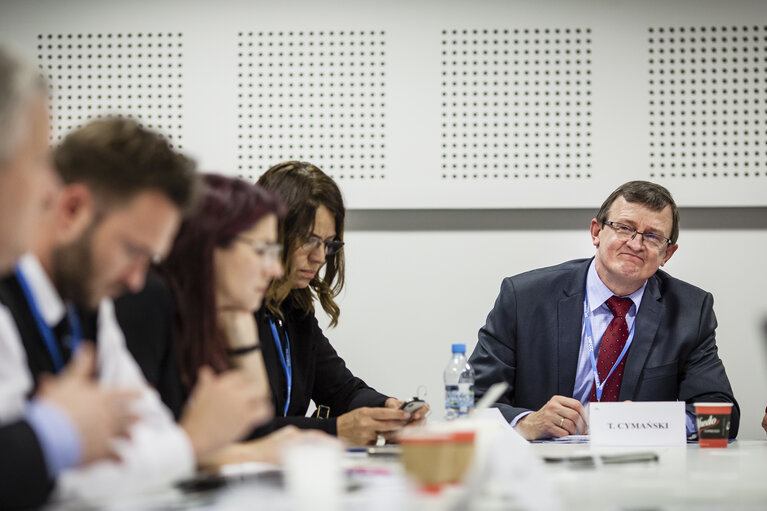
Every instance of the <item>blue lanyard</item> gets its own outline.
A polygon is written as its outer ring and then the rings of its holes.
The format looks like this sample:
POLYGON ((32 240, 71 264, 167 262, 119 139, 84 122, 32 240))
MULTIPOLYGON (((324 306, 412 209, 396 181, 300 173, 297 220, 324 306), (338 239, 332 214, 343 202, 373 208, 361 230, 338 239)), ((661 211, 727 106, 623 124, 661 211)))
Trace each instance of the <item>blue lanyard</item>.
MULTIPOLYGON (((57 374, 64 366, 64 358, 55 338, 53 331, 47 323, 43 319, 26 278, 18 265, 15 271, 15 275, 19 283, 37 327, 44 341, 53 362, 57 374)), ((82 329, 74 307, 69 303, 66 308, 71 330, 71 343, 70 348, 72 353, 74 353, 82 340, 82 329)))
POLYGON ((621 353, 605 378, 605 382, 601 382, 599 377, 594 353, 592 328, 590 322, 590 312, 588 304, 588 293, 586 290, 584 301, 584 319, 586 334, 586 340, 589 351, 594 380, 595 390, 597 401, 601 401, 602 392, 607 381, 626 354, 633 340, 634 332, 634 328, 636 324, 636 317, 632 324, 627 341, 621 353))
MULTIPOLYGON (((286 329, 285 332, 286 348, 284 353, 283 350, 282 345, 276 325, 272 319, 269 320, 273 337, 283 369, 285 372, 287 383, 287 396, 283 412, 283 416, 287 416, 288 411, 291 399, 292 383, 292 366, 290 350, 290 342, 286 329)), ((281 321, 280 324, 282 326, 281 321)))

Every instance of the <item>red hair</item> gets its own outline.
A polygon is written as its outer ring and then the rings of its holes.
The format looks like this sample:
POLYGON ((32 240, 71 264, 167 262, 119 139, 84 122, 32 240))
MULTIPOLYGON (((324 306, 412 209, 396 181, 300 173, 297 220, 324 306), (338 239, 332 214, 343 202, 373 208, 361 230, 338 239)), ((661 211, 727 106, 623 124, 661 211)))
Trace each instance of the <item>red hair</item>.
POLYGON ((202 189, 198 208, 183 221, 171 251, 159 268, 175 296, 178 306, 176 317, 177 344, 182 378, 191 387, 195 382, 198 369, 205 364, 218 372, 228 369, 227 343, 218 330, 215 298, 214 249, 229 247, 239 234, 251 228, 264 217, 272 213, 281 218, 283 208, 275 195, 243 180, 214 174, 205 174, 202 179, 202 189))

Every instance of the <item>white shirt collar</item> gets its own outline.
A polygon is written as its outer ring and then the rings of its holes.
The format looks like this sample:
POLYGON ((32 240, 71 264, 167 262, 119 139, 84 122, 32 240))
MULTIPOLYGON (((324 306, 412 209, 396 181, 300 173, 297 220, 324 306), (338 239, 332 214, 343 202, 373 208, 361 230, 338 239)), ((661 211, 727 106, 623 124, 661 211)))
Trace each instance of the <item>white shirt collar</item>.
POLYGON ((29 286, 31 292, 35 300, 36 305, 44 321, 50 326, 55 326, 62 320, 66 313, 66 307, 55 287, 36 256, 31 253, 27 253, 19 259, 18 266, 29 286))
MULTIPOLYGON (((587 290, 588 304, 592 314, 607 301, 614 294, 601 280, 596 270, 595 263, 595 259, 593 259, 589 267, 587 275, 587 290)), ((638 310, 648 281, 645 281, 643 285, 635 292, 627 296, 634 304, 634 315, 638 310)))

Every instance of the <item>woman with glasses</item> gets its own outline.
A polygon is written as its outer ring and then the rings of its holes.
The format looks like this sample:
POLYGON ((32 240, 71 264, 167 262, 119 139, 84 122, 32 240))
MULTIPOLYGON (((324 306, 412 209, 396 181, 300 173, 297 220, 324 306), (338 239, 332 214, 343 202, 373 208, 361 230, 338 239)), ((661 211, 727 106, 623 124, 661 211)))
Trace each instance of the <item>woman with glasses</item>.
POLYGON ((283 275, 280 259, 281 246, 277 242, 277 230, 280 207, 275 196, 244 181, 223 176, 210 174, 203 176, 203 193, 199 209, 182 223, 171 251, 158 270, 173 293, 177 306, 175 339, 182 378, 185 384, 194 385, 198 368, 207 365, 219 372, 234 367, 245 368, 258 385, 266 385, 257 329, 251 315, 261 307, 264 295, 272 279, 283 275))
POLYGON ((280 225, 284 275, 274 280, 267 291, 264 307, 256 314, 275 410, 274 428, 292 424, 302 428, 322 429, 353 445, 366 445, 381 438, 391 439, 396 431, 412 421, 422 422, 428 410, 428 406, 410 414, 399 409, 403 401, 377 392, 351 373, 324 335, 314 314, 316 301, 331 318, 330 327, 337 325, 340 309, 334 300, 344 285, 344 264, 343 241, 345 209, 340 191, 332 179, 315 166, 308 163, 293 161, 276 165, 263 174, 257 184, 280 197, 288 209, 280 225), (318 407, 315 417, 305 417, 311 399, 318 407))
MULTIPOLYGON (((184 405, 202 369, 222 372, 231 369, 240 369, 249 383, 261 390, 261 425, 267 422, 274 416, 254 313, 262 306, 263 298, 271 280, 283 276, 280 258, 282 247, 277 241, 278 218, 283 208, 274 195, 243 180, 210 174, 202 176, 202 190, 198 208, 182 223, 170 253, 157 269, 160 276, 151 275, 145 290, 138 294, 121 298, 116 304, 118 320, 125 333, 128 346, 145 374, 177 418, 185 412, 184 405)), ((279 462, 282 446, 303 434, 293 427, 262 439, 230 445, 201 462, 202 466, 216 467, 224 464, 250 461, 279 462)))

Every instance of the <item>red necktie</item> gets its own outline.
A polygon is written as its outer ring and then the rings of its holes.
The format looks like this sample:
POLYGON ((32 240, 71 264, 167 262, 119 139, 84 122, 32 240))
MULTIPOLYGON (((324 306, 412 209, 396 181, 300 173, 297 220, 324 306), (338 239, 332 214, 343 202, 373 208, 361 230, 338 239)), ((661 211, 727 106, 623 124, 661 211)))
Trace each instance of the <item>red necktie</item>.
MULTIPOLYGON (((597 368, 600 380, 604 382, 623 349, 629 336, 629 329, 625 317, 633 302, 628 298, 612 296, 606 302, 609 309, 614 316, 607 328, 602 338, 597 363, 597 368)), ((617 401, 620 388, 626 359, 625 355, 604 386, 601 401, 617 401)), ((591 393, 590 401, 596 401, 596 383, 594 382, 591 393)))

